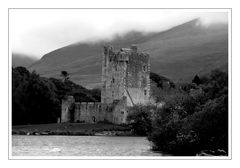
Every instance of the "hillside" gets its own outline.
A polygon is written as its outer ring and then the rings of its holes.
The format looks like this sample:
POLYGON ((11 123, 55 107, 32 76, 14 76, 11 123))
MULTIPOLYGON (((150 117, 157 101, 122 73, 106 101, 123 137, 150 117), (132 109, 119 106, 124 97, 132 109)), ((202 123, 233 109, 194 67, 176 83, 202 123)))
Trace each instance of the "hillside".
POLYGON ((29 56, 23 55, 25 54, 12 53, 12 67, 23 66, 23 67, 27 67, 31 65, 32 64, 38 60, 36 59, 35 59, 29 56))
POLYGON ((110 43, 117 50, 124 47, 128 47, 132 44, 137 44, 140 51, 146 52, 150 54, 151 67, 151 71, 167 77, 174 82, 181 82, 190 81, 195 74, 204 74, 210 72, 212 69, 220 67, 226 69, 228 58, 228 35, 227 24, 214 24, 207 27, 198 24, 199 20, 196 19, 186 23, 172 28, 167 31, 147 34, 143 34, 139 32, 130 32, 122 36, 116 36, 112 41, 101 41, 96 43, 86 44, 80 43, 67 46, 56 50, 44 55, 38 62, 29 67, 29 70, 35 70, 43 76, 59 78, 62 70, 69 71, 71 80, 79 84, 89 87, 95 87, 100 85, 101 81, 101 63, 103 47, 105 43, 110 43))

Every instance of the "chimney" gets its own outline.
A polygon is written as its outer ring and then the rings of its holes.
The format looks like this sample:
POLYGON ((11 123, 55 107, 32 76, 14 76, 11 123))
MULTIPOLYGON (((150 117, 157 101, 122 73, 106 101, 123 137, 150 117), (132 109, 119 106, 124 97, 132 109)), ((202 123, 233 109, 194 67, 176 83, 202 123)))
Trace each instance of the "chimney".
POLYGON ((131 45, 131 47, 130 48, 133 53, 137 53, 137 46, 135 45, 131 45))

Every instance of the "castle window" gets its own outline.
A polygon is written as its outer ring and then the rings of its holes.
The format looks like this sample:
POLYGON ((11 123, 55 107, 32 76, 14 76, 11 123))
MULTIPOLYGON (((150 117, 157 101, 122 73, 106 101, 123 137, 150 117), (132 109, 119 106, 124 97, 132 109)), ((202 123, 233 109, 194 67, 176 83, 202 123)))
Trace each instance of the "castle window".
POLYGON ((124 111, 121 111, 121 114, 124 114, 124 111))
POLYGON ((146 72, 147 70, 147 66, 145 64, 143 67, 143 71, 146 72))
POLYGON ((147 95, 147 90, 144 90, 144 95, 147 95))
POLYGON ((114 91, 112 91, 112 97, 114 97, 114 91))
POLYGON ((112 83, 116 82, 115 81, 114 77, 113 79, 112 77, 112 83))

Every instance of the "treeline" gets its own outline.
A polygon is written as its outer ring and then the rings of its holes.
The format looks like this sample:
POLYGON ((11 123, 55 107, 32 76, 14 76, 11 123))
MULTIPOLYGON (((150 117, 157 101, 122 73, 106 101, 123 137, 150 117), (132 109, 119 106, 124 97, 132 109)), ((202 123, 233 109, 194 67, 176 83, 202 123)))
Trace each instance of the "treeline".
POLYGON ((154 83, 155 81, 156 86, 159 88, 164 89, 164 83, 167 83, 169 88, 174 88, 175 86, 175 84, 169 79, 163 76, 161 76, 153 72, 150 72, 150 78, 154 83))
POLYGON ((56 123, 58 119, 61 115, 61 101, 65 96, 69 95, 73 95, 76 101, 89 102, 99 102, 101 95, 101 91, 98 89, 89 90, 81 86, 76 84, 67 78, 64 80, 59 79, 51 78, 40 77, 36 72, 30 72, 24 67, 17 67, 12 69, 12 125, 29 124, 37 124, 52 123, 56 123))
POLYGON ((136 106, 131 109, 131 115, 129 115, 128 119, 132 124, 132 126, 136 134, 141 135, 147 135, 148 139, 152 144, 153 150, 159 151, 181 156, 184 155, 195 155, 203 151, 208 152, 214 155, 224 154, 225 156, 228 152, 228 77, 227 73, 217 70, 213 70, 210 75, 201 77, 195 76, 192 83, 182 85, 175 88, 171 88, 168 93, 163 96, 165 97, 160 96, 159 99, 158 106, 136 106))

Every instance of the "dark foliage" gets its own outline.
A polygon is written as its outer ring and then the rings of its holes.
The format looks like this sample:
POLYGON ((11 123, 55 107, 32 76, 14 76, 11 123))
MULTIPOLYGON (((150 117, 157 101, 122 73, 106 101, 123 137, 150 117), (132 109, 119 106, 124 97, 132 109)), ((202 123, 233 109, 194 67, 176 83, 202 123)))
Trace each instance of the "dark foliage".
POLYGON ((99 101, 101 92, 97 89, 89 90, 68 80, 63 81, 58 79, 50 78, 51 79, 41 77, 34 72, 30 73, 26 68, 22 67, 17 67, 12 69, 12 125, 27 124, 35 124, 52 123, 56 123, 58 118, 61 116, 61 100, 67 95, 73 95, 77 101, 99 101))
POLYGON ((44 78, 40 78, 35 72, 30 73, 23 67, 18 67, 13 69, 12 84, 12 120, 13 124, 36 124, 43 123, 56 122, 60 114, 60 101, 56 98, 55 89, 56 89, 54 84, 48 80, 44 78))
POLYGON ((165 77, 159 75, 159 74, 152 72, 150 72, 150 79, 156 83, 158 85, 156 86, 163 89, 164 88, 164 84, 165 82, 168 86, 168 88, 174 88, 175 86, 175 85, 172 81, 165 77))
POLYGON ((92 96, 92 97, 96 100, 94 101, 101 102, 101 90, 97 88, 93 89, 90 91, 92 96))
POLYGON ((70 80, 69 79, 69 73, 66 71, 61 71, 61 76, 62 76, 64 81, 70 80))
POLYGON ((143 136, 147 135, 147 133, 151 132, 151 112, 156 108, 152 106, 150 106, 136 105, 129 109, 129 114, 127 118, 128 121, 130 122, 135 134, 138 135, 143 136))
POLYGON ((194 83, 198 85, 201 84, 201 81, 198 75, 195 75, 194 80, 193 78, 192 83, 194 83))
POLYGON ((228 74, 215 69, 209 76, 205 76, 198 87, 194 87, 190 84, 185 86, 182 92, 177 92, 169 98, 165 98, 165 104, 162 108, 158 108, 155 112, 154 116, 152 119, 152 126, 151 131, 148 135, 148 139, 153 142, 153 149, 177 155, 195 155, 200 152, 206 150, 214 151, 223 150, 228 152, 228 74))

